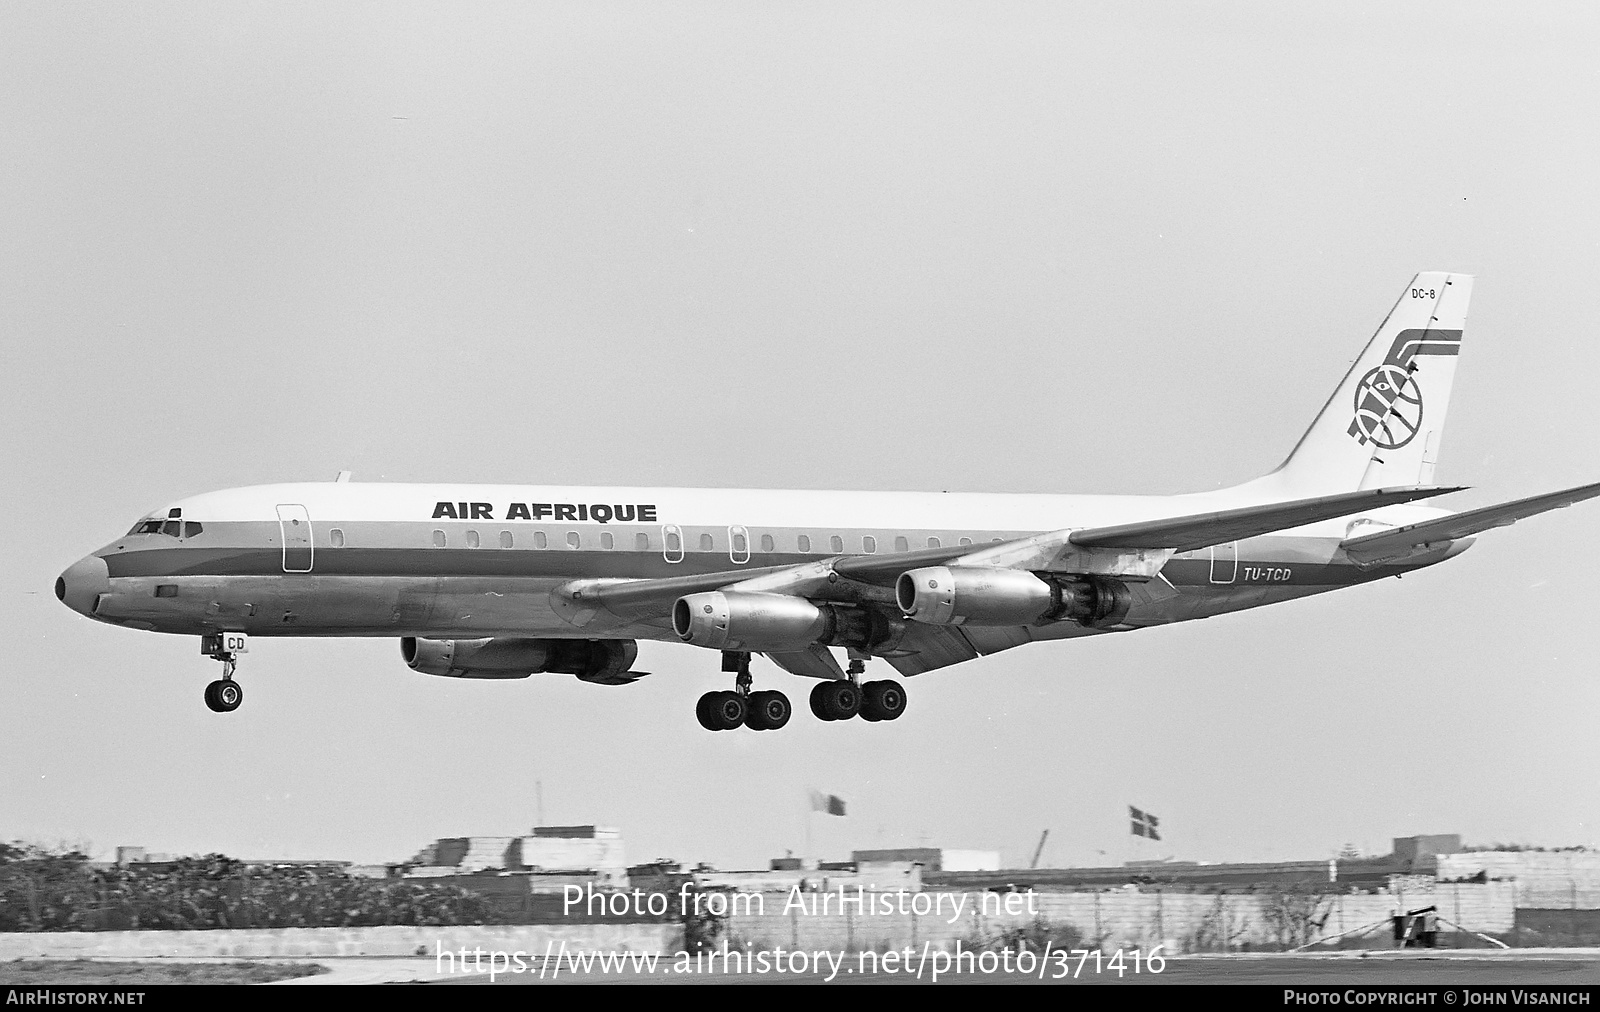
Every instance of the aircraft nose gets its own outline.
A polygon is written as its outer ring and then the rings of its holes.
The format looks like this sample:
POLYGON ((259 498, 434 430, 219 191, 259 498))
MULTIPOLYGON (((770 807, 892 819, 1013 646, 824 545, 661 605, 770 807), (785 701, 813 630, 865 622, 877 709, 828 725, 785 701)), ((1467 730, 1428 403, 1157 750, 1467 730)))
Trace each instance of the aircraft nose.
POLYGON ((91 555, 80 560, 65 570, 57 580, 55 586, 56 596, 71 609, 85 615, 92 615, 98 596, 110 590, 108 571, 105 561, 100 557, 91 555))

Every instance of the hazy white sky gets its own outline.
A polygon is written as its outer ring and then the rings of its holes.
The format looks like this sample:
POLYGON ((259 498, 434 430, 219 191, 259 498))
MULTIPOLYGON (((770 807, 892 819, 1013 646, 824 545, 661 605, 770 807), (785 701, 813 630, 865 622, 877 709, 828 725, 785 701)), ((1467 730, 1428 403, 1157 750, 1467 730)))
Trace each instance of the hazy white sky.
MULTIPOLYGON (((404 858, 433 837, 525 833, 541 780, 547 821, 619 825, 634 859, 668 856, 748 867, 803 844, 807 789, 841 794, 852 815, 817 825, 826 856, 899 843, 999 849, 1017 865, 1048 826, 1047 863, 1130 857, 1126 804, 1158 813, 1174 857, 1212 860, 1322 858, 1348 842, 1381 853, 1392 835, 1459 831, 1471 842, 1600 843, 1600 689, 1593 644, 1600 504, 1582 505, 1484 536, 1467 555, 1421 575, 1255 612, 1088 642, 1034 646, 910 680, 908 714, 895 724, 822 724, 803 714, 781 733, 704 733, 691 714, 698 693, 725 685, 714 652, 646 643, 647 681, 617 690, 550 675, 508 684, 455 682, 409 672, 394 641, 257 640, 241 670, 245 707, 219 717, 200 698, 218 668, 188 639, 118 630, 73 615, 50 592, 56 573, 168 499, 220 487, 300 479, 415 480, 1163 493, 1230 485, 1277 465, 1415 270, 1460 270, 1479 276, 1438 479, 1476 486, 1450 503, 1468 507, 1600 479, 1599 193, 1600 15, 1592 4, 317 4, 8 4, 0 6, 0 426, 6 515, 0 837, 264 857, 404 858)), ((758 662, 758 680, 802 700, 809 684, 758 662)))

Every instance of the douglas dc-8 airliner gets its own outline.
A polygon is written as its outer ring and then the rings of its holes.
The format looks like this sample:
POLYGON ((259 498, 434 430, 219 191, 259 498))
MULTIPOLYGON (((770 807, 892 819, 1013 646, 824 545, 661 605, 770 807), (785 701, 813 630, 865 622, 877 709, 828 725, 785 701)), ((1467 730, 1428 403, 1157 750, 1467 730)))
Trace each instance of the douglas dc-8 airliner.
POLYGON ((1431 484, 1469 302, 1470 276, 1424 272, 1414 278, 1282 466, 1259 479, 1218 491, 1168 496, 974 494, 354 483, 347 480, 240 488, 182 498, 138 521, 126 535, 69 567, 56 582, 57 597, 81 615, 131 628, 201 637, 201 652, 223 662, 223 675, 204 692, 211 710, 233 711, 243 698, 234 668, 251 635, 395 637, 410 668, 435 676, 504 679, 555 671, 609 686, 630 683, 639 639, 676 640, 718 651, 735 688, 700 696, 696 716, 706 729, 775 729, 789 722, 791 703, 779 690, 752 691, 751 654, 760 653, 791 674, 816 679, 810 709, 822 720, 894 720, 904 712, 907 693, 895 679, 863 680, 866 662, 877 657, 907 677, 1033 642, 1139 629, 1266 605, 1408 573, 1458 555, 1477 533, 1600 494, 1599 483, 1455 514, 1416 501, 1460 490, 1431 484))

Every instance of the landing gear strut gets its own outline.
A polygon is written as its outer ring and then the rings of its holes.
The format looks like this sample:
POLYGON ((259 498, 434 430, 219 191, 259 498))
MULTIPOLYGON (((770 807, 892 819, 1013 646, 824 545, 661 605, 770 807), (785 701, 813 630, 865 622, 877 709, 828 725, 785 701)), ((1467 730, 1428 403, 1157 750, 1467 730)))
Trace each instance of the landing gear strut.
POLYGON ((859 680, 865 671, 865 658, 852 652, 846 679, 819 682, 810 694, 810 704, 813 714, 823 721, 847 720, 858 715, 863 719, 870 722, 894 720, 903 714, 906 704, 906 694, 899 682, 892 680, 869 681, 862 685, 859 680))
POLYGON ((696 714, 701 726, 709 730, 729 730, 743 725, 753 730, 773 730, 783 727, 791 716, 792 708, 787 697, 781 692, 771 690, 752 692, 753 679, 750 672, 750 654, 742 651, 723 651, 723 671, 736 674, 736 689, 732 691, 717 691, 704 694, 697 703, 696 714))
POLYGON ((239 654, 248 651, 247 636, 241 633, 222 633, 202 636, 201 653, 223 662, 223 674, 221 679, 211 682, 205 689, 204 697, 207 707, 215 712, 232 712, 242 704, 242 687, 234 678, 239 654))

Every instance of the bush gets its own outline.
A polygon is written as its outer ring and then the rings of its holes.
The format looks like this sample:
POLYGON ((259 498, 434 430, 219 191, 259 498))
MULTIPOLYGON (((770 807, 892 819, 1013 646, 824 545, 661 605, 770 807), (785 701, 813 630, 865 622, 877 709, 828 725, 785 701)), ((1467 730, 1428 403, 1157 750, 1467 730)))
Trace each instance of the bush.
POLYGON ((982 947, 994 950, 1028 951, 1041 954, 1046 951, 1065 951, 1097 947, 1085 945, 1084 934, 1072 924, 1052 922, 1041 915, 1029 923, 1004 929, 982 947))
POLYGON ((55 853, 33 846, 7 845, 0 852, 0 931, 137 930, 483 924, 498 920, 487 898, 455 886, 416 881, 357 878, 322 866, 253 867, 219 853, 146 867, 134 865, 104 869, 91 866, 84 854, 74 851, 55 853))

